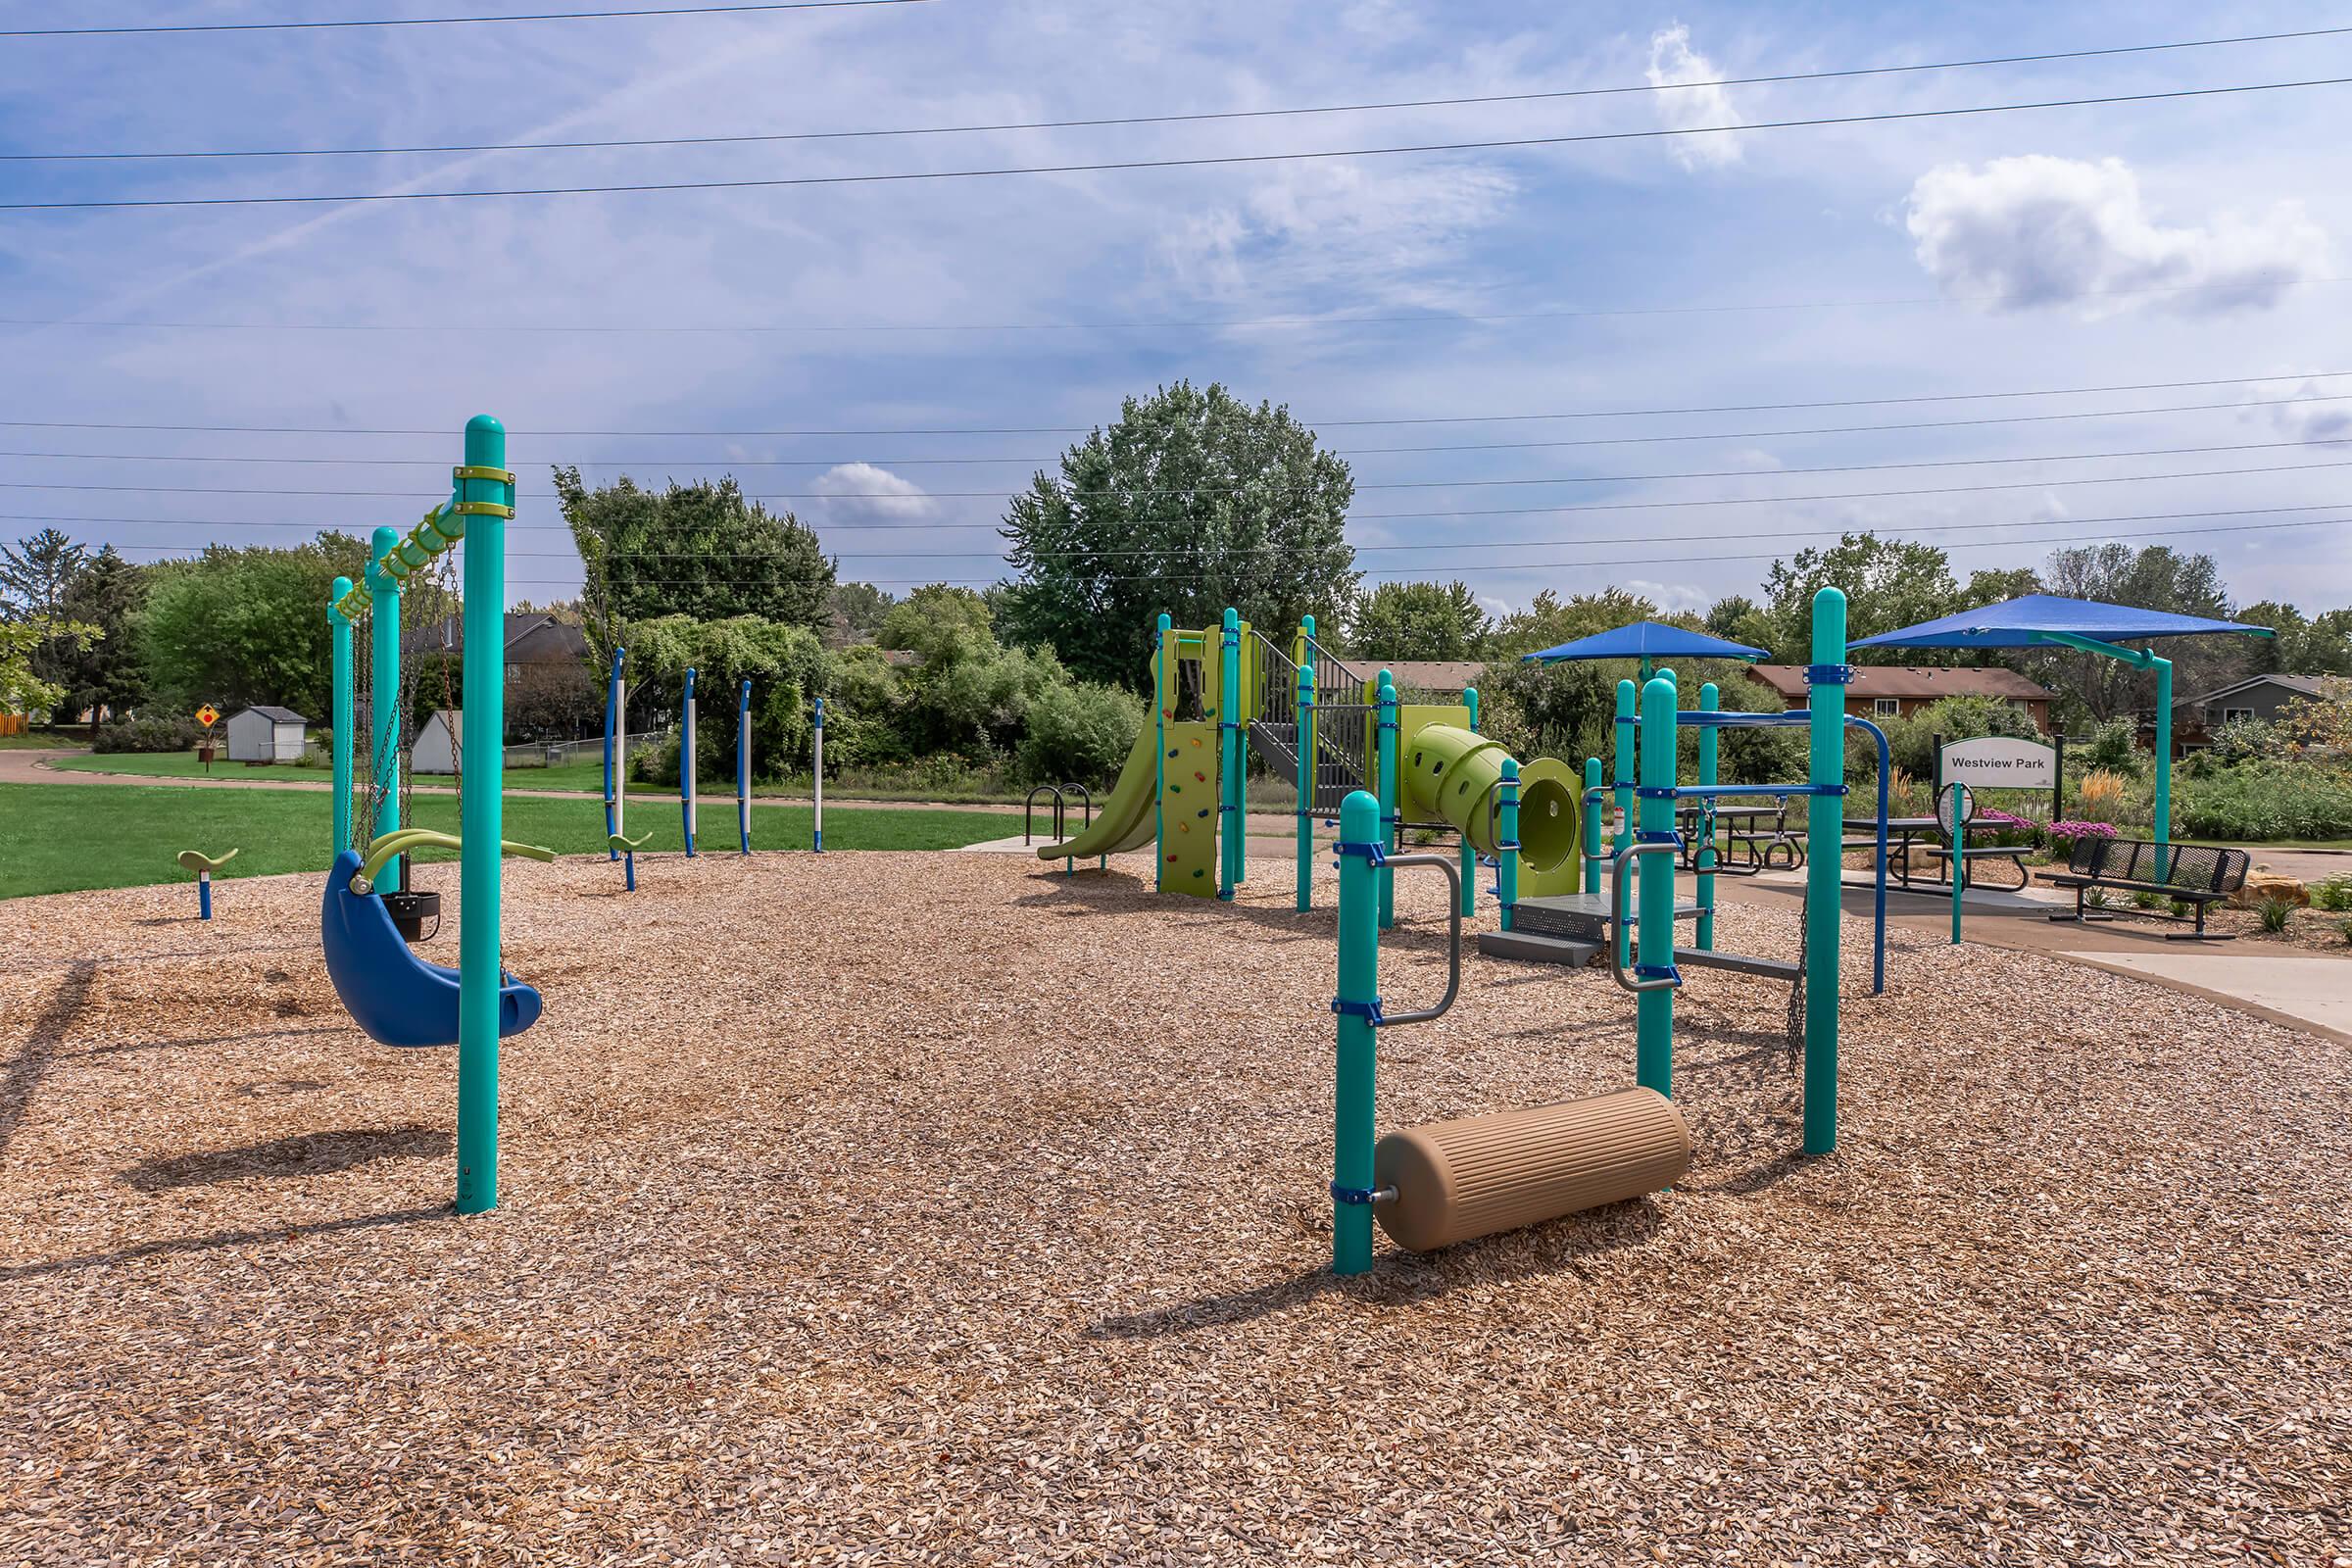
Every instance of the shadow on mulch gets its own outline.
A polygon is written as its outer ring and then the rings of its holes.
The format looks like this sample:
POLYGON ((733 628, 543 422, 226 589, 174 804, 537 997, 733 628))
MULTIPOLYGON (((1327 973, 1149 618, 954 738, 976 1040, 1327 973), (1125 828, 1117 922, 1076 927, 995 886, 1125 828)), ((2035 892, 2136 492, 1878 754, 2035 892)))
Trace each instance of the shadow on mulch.
POLYGON ((1457 1289, 1565 1273, 1581 1274, 1580 1258, 1648 1243, 1661 1226, 1656 1204, 1645 1198, 1561 1218, 1541 1226, 1473 1241, 1428 1254, 1390 1252, 1378 1254, 1371 1272, 1343 1280, 1324 1263, 1278 1281, 1245 1290, 1096 1321, 1082 1332, 1090 1340, 1151 1340, 1251 1321, 1331 1293, 1377 1305, 1413 1305, 1441 1298, 1457 1289))
POLYGON ((70 1054, 73 1058, 97 1057, 131 1052, 242 1044, 266 1040, 327 1035, 351 1035, 351 1026, 328 1026, 270 1030, 181 1039, 125 1042, 70 1054))
POLYGON ((336 1172, 382 1159, 446 1156, 454 1151, 450 1133, 434 1128, 412 1126, 386 1130, 346 1130, 307 1134, 234 1149, 207 1152, 148 1161, 125 1173, 123 1179, 132 1187, 147 1194, 259 1177, 292 1177, 336 1172))
POLYGON ((441 1204, 321 1221, 142 1243, 104 1253, 83 1254, 56 1260, 0 1266, 0 1283, 131 1262, 150 1257, 192 1253, 226 1248, 248 1247, 448 1217, 454 1212, 451 1204, 441 1204))

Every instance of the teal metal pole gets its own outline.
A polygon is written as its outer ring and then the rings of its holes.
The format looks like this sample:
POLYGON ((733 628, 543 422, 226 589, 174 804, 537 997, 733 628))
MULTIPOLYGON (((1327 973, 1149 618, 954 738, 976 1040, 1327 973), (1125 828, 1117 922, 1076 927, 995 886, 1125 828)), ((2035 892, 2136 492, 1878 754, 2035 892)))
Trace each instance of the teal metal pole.
MULTIPOLYGON (((401 825, 399 814, 400 743, 405 717, 400 711, 401 581, 382 568, 383 558, 402 543, 402 535, 392 527, 377 527, 371 535, 369 561, 363 577, 371 599, 371 666, 370 670, 371 788, 382 790, 370 836, 395 832, 401 825)), ((396 861, 379 883, 397 887, 401 862, 396 861)))
POLYGON ((1497 798, 1496 890, 1499 906, 1500 930, 1509 931, 1515 928, 1515 906, 1518 895, 1520 784, 1518 762, 1507 758, 1501 762, 1497 798))
POLYGON ((1219 757, 1220 782, 1220 900, 1231 900, 1242 877, 1245 827, 1241 808, 1243 757, 1240 724, 1240 671, 1241 656, 1238 611, 1228 606, 1222 615, 1219 669, 1220 677, 1217 719, 1221 743, 1219 757))
MULTIPOLYGON (((1476 851, 1466 824, 1458 845, 1460 877, 1459 906, 1461 916, 1467 920, 1476 914, 1476 851)), ((1463 693, 1471 733, 1478 733, 1480 729, 1480 700, 1476 688, 1466 688, 1463 693)))
MULTIPOLYGON (((1653 676, 1642 691, 1641 785, 1644 791, 1663 790, 1665 794, 1643 794, 1639 802, 1641 843, 1654 843, 1669 840, 1674 829, 1677 734, 1675 685, 1668 679, 1653 676)), ((1675 939, 1675 868, 1673 856, 1647 853, 1638 858, 1637 875, 1636 975, 1644 980, 1673 973, 1675 939)), ((1665 987, 1641 992, 1637 998, 1637 1083, 1671 1099, 1673 1087, 1673 989, 1665 987)))
POLYGON ((1373 1217, 1369 1200, 1374 1178, 1375 1087, 1376 1057, 1374 1017, 1378 1004, 1378 886, 1381 874, 1372 857, 1382 849, 1381 804, 1374 796, 1360 790, 1351 792, 1341 806, 1338 967, 1334 1006, 1337 1017, 1335 1110, 1333 1269, 1339 1275, 1360 1274, 1371 1267, 1373 1217))
POLYGON ((2170 880, 2172 750, 2173 662, 2143 650, 2147 666, 2155 670, 2157 677, 2155 732, 2155 781, 2153 810, 2153 836, 2159 847, 2157 855, 2159 880, 2170 880))
MULTIPOLYGON (((1697 848, 1692 859, 1696 870, 1696 897, 1699 907, 1695 945, 1702 952, 1713 952, 1715 947, 1715 900, 1717 853, 1712 821, 1711 797, 1702 800, 1698 819, 1706 826, 1704 840, 1697 848)), ((1718 782, 1719 733, 1713 726, 1703 726, 1698 733, 1698 782, 1703 786, 1715 786, 1718 782)), ((1700 688, 1698 710, 1710 712, 1720 710, 1720 689, 1711 681, 1700 688)))
POLYGON ((1299 667, 1294 736, 1297 752, 1297 812, 1296 907, 1302 912, 1312 908, 1314 772, 1314 682, 1311 659, 1299 667))
POLYGON ((337 607, 353 585, 350 578, 338 576, 331 585, 329 617, 332 641, 332 758, 334 798, 332 815, 333 853, 337 855, 351 847, 351 814, 354 754, 351 727, 355 713, 353 627, 337 607))
MULTIPOLYGON (((1808 887, 1805 907, 1805 996, 1802 1150, 1811 1155, 1832 1152, 1837 1145, 1843 803, 1841 794, 1808 797, 1808 887)), ((1847 605, 1841 590, 1825 587, 1813 597, 1812 668, 1809 672, 1809 783, 1842 792, 1844 780, 1847 605)))
MULTIPOLYGON (((1395 853, 1398 847, 1400 814, 1397 772, 1397 697, 1392 674, 1386 667, 1380 671, 1377 684, 1376 779, 1381 815, 1380 834, 1383 852, 1395 853)), ((1394 875, 1384 865, 1377 874, 1379 926, 1384 931, 1394 926, 1394 875)))
POLYGON ((1173 700, 1167 651, 1172 618, 1164 612, 1156 617, 1152 666, 1154 683, 1153 722, 1157 732, 1154 809, 1155 891, 1165 892, 1165 869, 1168 862, 1165 809, 1167 744, 1167 731, 1173 700))
MULTIPOLYGON (((1632 841, 1634 826, 1633 794, 1636 771, 1636 748, 1637 730, 1634 722, 1639 690, 1632 680, 1621 680, 1617 686, 1614 727, 1615 751, 1613 783, 1618 821, 1613 843, 1615 852, 1621 854, 1632 841)), ((1629 919, 1631 911, 1621 907, 1612 910, 1620 963, 1631 963, 1632 946, 1629 919)), ((1649 678, 1646 658, 1642 664, 1645 680, 1649 678)))
POLYGON ((1584 851, 1584 889, 1587 894, 1598 894, 1600 890, 1600 868, 1603 858, 1601 824, 1604 813, 1602 804, 1605 798, 1599 795, 1602 783, 1602 765, 1599 758, 1587 758, 1584 770, 1585 796, 1579 808, 1584 812, 1583 827, 1584 851))
MULTIPOLYGON (((465 533, 465 650, 462 678, 466 766, 461 805, 461 936, 457 1209, 462 1213, 485 1212, 497 1203, 498 1162, 501 946, 501 849, 503 830, 505 533, 516 497, 512 477, 461 477, 456 490, 465 533)), ((506 474, 506 435, 500 421, 478 415, 466 425, 465 462, 467 473, 506 474)))
POLYGON ((1966 881, 1964 857, 1961 852, 1965 841, 1965 822, 1970 810, 1966 785, 1955 786, 1960 792, 1952 801, 1953 829, 1952 846, 1953 854, 1948 866, 1951 884, 1951 944, 1957 946, 1963 943, 1963 897, 1966 881))

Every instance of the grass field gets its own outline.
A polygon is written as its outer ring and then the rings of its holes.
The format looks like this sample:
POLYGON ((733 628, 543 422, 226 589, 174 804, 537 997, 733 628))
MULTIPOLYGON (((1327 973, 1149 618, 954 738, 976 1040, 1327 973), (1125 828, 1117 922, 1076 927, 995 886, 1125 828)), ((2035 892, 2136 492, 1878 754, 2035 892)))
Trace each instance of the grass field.
MULTIPOLYGON (((0 784, 0 898, 153 883, 187 878, 172 859, 184 848, 217 856, 235 846, 241 854, 220 878, 325 869, 331 825, 330 793, 278 790, 192 790, 172 787, 0 784)), ((997 815, 962 811, 835 808, 827 812, 827 850, 948 850, 1002 835, 1004 822, 997 815)), ((606 848, 600 811, 587 803, 511 796, 506 806, 506 837, 570 855, 600 853, 606 848)), ((810 839, 811 813, 808 808, 761 806, 753 816, 754 845, 768 850, 806 850, 810 839)), ((629 826, 652 835, 642 853, 678 852, 684 845, 678 811, 639 808, 629 826)), ((701 812, 698 848, 709 853, 735 853, 733 810, 714 806, 701 812)), ((457 798, 417 794, 413 800, 417 825, 455 832, 458 826, 457 798)))
MULTIPOLYGON (((80 756, 61 760, 53 765, 64 770, 172 778, 213 778, 257 782, 332 782, 331 767, 280 763, 258 768, 219 760, 208 771, 192 753, 125 753, 80 756)), ((602 793, 602 760, 587 760, 551 767, 520 767, 510 764, 506 769, 510 788, 602 793)), ((447 787, 447 778, 419 779, 420 788, 447 787)), ((639 783, 631 787, 631 793, 674 793, 639 783)))

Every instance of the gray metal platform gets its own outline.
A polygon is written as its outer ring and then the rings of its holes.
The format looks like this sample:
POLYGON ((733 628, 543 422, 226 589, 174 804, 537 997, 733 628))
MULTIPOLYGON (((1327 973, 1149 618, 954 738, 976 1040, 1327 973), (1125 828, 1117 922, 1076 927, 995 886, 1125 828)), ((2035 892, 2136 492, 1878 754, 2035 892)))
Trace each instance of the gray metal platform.
POLYGON ((1602 950, 1594 944, 1561 939, 1519 931, 1503 932, 1481 932, 1477 937, 1477 949, 1482 955, 1511 960, 1552 963, 1570 967, 1582 967, 1597 961, 1602 950))
MULTIPOLYGON (((1606 894, 1576 893, 1520 899, 1513 906, 1513 931, 1595 945, 1607 940, 1616 922, 1606 894)), ((1676 921, 1695 919, 1702 910, 1696 904, 1684 904, 1675 908, 1676 921)))

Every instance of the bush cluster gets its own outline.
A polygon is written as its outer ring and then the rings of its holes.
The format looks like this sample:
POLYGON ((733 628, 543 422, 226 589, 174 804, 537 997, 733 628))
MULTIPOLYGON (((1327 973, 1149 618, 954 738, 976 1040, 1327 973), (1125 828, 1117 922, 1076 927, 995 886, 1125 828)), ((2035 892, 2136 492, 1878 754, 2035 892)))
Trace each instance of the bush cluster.
POLYGON ((91 744, 95 752, 108 754, 179 752, 192 750, 202 737, 203 729, 191 717, 161 714, 100 725, 91 744))
POLYGON ((2352 778, 2304 762, 2269 760, 2252 761, 2177 784, 2174 805, 2174 829, 2182 838, 2252 841, 2352 838, 2352 778))

